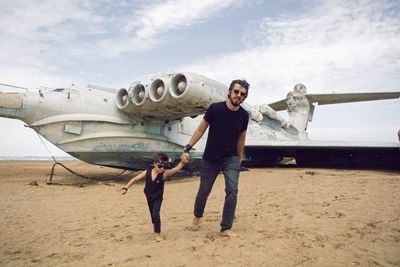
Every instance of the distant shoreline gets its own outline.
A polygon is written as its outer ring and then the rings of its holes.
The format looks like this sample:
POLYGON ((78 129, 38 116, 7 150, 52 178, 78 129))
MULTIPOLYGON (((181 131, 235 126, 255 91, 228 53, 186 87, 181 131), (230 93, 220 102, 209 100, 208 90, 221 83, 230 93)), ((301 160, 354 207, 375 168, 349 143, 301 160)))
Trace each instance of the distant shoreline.
MULTIPOLYGON (((0 161, 53 161, 53 158, 48 156, 0 156, 0 161)), ((61 161, 76 161, 79 160, 73 157, 67 157, 63 156, 61 157, 55 157, 56 160, 61 161)))

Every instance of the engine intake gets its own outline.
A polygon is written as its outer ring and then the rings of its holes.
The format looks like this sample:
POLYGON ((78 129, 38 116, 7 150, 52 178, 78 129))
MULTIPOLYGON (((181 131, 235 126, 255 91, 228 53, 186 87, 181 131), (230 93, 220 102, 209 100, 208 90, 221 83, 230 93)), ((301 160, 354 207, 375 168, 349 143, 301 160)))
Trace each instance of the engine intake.
POLYGON ((136 105, 136 106, 140 106, 144 105, 147 101, 148 96, 148 92, 145 88, 145 86, 140 83, 136 83, 129 88, 129 96, 132 101, 132 103, 136 105))
POLYGON ((186 77, 182 74, 177 74, 176 76, 172 78, 171 83, 171 88, 170 90, 171 94, 174 98, 178 98, 182 96, 182 95, 185 91, 187 87, 187 82, 186 77))
POLYGON ((116 104, 119 109, 124 110, 129 107, 130 102, 128 94, 128 92, 125 88, 121 88, 117 93, 116 98, 116 104))
POLYGON ((164 101, 167 96, 169 95, 168 87, 168 83, 159 78, 157 78, 151 83, 149 93, 150 99, 154 102, 158 103, 164 101))

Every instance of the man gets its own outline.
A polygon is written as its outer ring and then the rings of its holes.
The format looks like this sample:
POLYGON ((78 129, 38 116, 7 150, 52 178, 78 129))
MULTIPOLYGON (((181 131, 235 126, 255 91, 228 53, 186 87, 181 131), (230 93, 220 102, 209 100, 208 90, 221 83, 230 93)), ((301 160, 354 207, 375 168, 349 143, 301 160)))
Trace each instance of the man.
POLYGON ((398 131, 398 138, 400 142, 400 128, 398 131))
POLYGON ((239 236, 231 230, 236 208, 238 188, 238 180, 244 147, 249 115, 240 105, 248 95, 249 85, 245 80, 233 80, 228 90, 228 98, 225 102, 214 103, 210 105, 203 119, 193 134, 182 155, 182 159, 189 156, 188 152, 197 142, 201 138, 208 127, 210 127, 205 150, 203 156, 200 186, 196 197, 194 209, 194 217, 192 225, 192 230, 198 230, 200 220, 203 216, 204 210, 208 196, 211 191, 216 178, 219 172, 222 171, 225 178, 225 190, 226 194, 221 224, 221 235, 231 237, 239 236))

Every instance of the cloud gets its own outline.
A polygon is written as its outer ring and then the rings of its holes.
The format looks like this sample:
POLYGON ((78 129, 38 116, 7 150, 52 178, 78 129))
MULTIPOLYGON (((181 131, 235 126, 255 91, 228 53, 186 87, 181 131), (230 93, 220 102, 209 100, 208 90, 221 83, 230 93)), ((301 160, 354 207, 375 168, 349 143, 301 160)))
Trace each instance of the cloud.
MULTIPOLYGON (((30 87, 32 83, 37 81, 48 82, 48 85, 52 86, 65 79, 60 77, 63 73, 59 66, 71 60, 71 55, 77 50, 73 43, 83 35, 98 34, 99 31, 96 25, 103 23, 104 19, 91 12, 90 7, 85 6, 78 1, 69 1, 65 0, 55 1, 6 1, 0 1, 0 9, 4 11, 0 19, 0 28, 2 29, 0 33, 0 78, 1 82, 10 83, 14 83, 18 85, 30 87)), ((37 85, 41 83, 34 83, 37 85)))
MULTIPOLYGON (((248 97, 250 101, 261 102, 281 98, 297 83, 304 83, 312 93, 337 91, 388 91, 397 89, 397 80, 400 62, 399 15, 400 5, 398 1, 305 1, 308 12, 292 15, 282 14, 277 17, 266 17, 248 22, 243 32, 242 41, 246 46, 244 50, 234 53, 210 56, 189 66, 179 66, 183 69, 195 71, 226 83, 235 78, 245 77, 250 81, 252 90, 259 94, 248 97)), ((229 10, 244 6, 246 1, 174 0, 152 2, 140 1, 131 2, 119 1, 110 3, 103 1, 34 1, 2 1, 0 5, 5 14, 0 18, 0 81, 9 83, 30 77, 35 81, 42 75, 49 86, 55 85, 62 81, 76 81, 77 77, 69 77, 65 70, 76 66, 77 62, 83 59, 107 59, 117 57, 125 53, 153 49, 162 44, 176 39, 176 32, 196 24, 210 21, 214 18, 226 14, 229 10)), ((24 82, 17 85, 27 86, 31 85, 24 82)))
POLYGON ((0 78, 0 82, 13 83, 23 86, 31 86, 29 82, 25 83, 26 78, 21 80, 20 76, 29 77, 35 77, 42 76, 49 86, 54 86, 62 80, 72 80, 76 82, 77 77, 69 77, 65 70, 77 68, 77 62, 82 60, 91 61, 115 58, 127 53, 153 49, 158 46, 176 39, 175 31, 184 29, 198 23, 204 22, 222 14, 228 9, 240 6, 245 1, 223 0, 198 0, 186 1, 182 0, 156 1, 90 1, 72 1, 66 0, 54 1, 18 0, 14 1, 6 0, 0 2, 0 9, 4 11, 0 19, 0 78), (14 69, 10 70, 11 65, 14 69))
POLYGON ((17 38, 29 38, 38 41, 52 41, 59 40, 63 41, 71 38, 71 31, 76 32, 81 31, 82 28, 73 30, 71 26, 68 31, 60 31, 66 29, 65 25, 70 24, 75 21, 84 21, 89 22, 89 16, 91 21, 95 21, 100 18, 81 8, 81 6, 73 2, 67 1, 20 1, 16 1, 2 1, 0 6, 4 12, 0 20, 2 27, 2 35, 17 38))
POLYGON ((124 26, 123 30, 129 32, 134 31, 138 38, 142 39, 146 39, 154 37, 160 33, 164 33, 169 31, 183 28, 195 24, 203 22, 211 17, 220 15, 222 11, 234 5, 238 5, 242 1, 226 0, 193 0, 189 1, 185 0, 169 0, 165 2, 153 4, 149 4, 133 12, 131 21, 124 26))
POLYGON ((99 41, 99 47, 105 56, 110 57, 115 57, 127 52, 147 50, 151 50, 158 46, 177 39, 175 32, 189 27, 196 24, 203 23, 221 15, 229 9, 238 7, 245 3, 245 1, 239 0, 170 0, 163 2, 152 2, 131 10, 133 11, 122 19, 124 22, 121 28, 122 35, 99 41))
POLYGON ((277 18, 265 18, 248 24, 243 39, 247 46, 246 50, 232 54, 227 54, 207 58, 186 67, 193 71, 208 75, 227 84, 231 79, 239 77, 246 77, 249 81, 253 91, 248 100, 260 104, 271 98, 276 100, 284 97, 289 90, 297 83, 304 83, 311 93, 373 91, 393 91, 398 90, 398 84, 400 56, 400 3, 395 1, 359 1, 355 2, 339 1, 325 1, 320 5, 316 6, 300 16, 281 16, 277 18))

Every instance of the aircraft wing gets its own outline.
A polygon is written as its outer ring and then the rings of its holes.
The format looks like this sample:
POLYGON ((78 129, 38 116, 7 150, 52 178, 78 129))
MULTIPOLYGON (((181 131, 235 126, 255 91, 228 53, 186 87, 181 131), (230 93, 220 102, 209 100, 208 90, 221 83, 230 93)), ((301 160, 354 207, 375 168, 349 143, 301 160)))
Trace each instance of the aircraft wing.
POLYGON ((338 141, 265 141, 249 140, 246 144, 244 153, 245 157, 244 161, 246 166, 246 158, 250 159, 248 166, 253 167, 271 166, 275 158, 275 164, 279 164, 279 161, 286 157, 294 157, 298 166, 303 167, 331 167, 370 168, 400 169, 400 144, 388 142, 360 142, 338 141))
MULTIPOLYGON (((390 99, 400 98, 400 92, 382 92, 378 93, 356 93, 334 94, 336 93, 330 94, 305 94, 310 104, 315 103, 313 102, 318 102, 318 105, 333 104, 366 101, 390 99)), ((286 100, 281 100, 268 105, 276 111, 285 110, 287 109, 287 105, 286 100)))

